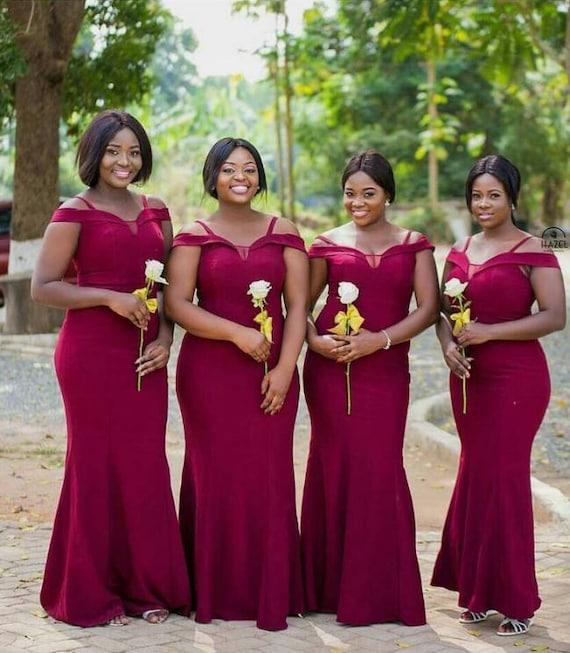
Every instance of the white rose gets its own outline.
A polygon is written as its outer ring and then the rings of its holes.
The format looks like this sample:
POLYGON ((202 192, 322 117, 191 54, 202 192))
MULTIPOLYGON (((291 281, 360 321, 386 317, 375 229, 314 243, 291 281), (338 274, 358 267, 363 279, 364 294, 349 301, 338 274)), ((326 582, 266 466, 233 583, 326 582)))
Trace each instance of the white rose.
POLYGON ((444 294, 452 298, 457 297, 463 293, 468 284, 468 282, 461 283, 456 277, 450 279, 445 283, 444 290, 444 294))
POLYGON ((342 281, 344 282, 339 282, 338 289, 339 298, 341 303, 346 305, 354 303, 359 295, 359 290, 357 286, 350 282, 342 281))
POLYGON ((271 289, 271 284, 264 280, 259 280, 250 283, 248 293, 255 300, 265 299, 271 289))
POLYGON ((146 279, 156 283, 160 283, 168 285, 168 283, 165 278, 161 277, 164 268, 164 264, 157 260, 151 260, 146 260, 145 275, 146 279))

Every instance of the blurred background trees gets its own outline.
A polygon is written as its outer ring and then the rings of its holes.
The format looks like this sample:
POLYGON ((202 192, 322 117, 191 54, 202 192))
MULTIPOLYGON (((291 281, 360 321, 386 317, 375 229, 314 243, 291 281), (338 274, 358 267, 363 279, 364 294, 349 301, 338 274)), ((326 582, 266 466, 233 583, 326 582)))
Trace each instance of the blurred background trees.
MULTIPOLYGON (((356 151, 374 146, 387 156, 395 167, 398 192, 393 214, 400 223, 423 230, 434 239, 449 241, 467 220, 462 197, 465 174, 475 158, 493 151, 509 157, 520 167, 525 182, 519 214, 536 234, 549 225, 563 226, 569 202, 570 126, 570 41, 569 0, 464 0, 342 0, 316 1, 305 13, 302 33, 294 37, 288 30, 287 0, 235 0, 234 10, 252 18, 267 13, 275 18, 275 33, 259 51, 266 64, 267 79, 256 82, 237 75, 200 79, 192 59, 198 38, 191 28, 183 28, 157 0, 4 0, 0 5, 0 162, 0 196, 11 196, 17 189, 15 125, 27 109, 18 105, 16 90, 32 64, 22 40, 40 38, 35 26, 40 6, 51 11, 78 3, 83 6, 81 24, 68 58, 61 67, 61 117, 59 123, 59 178, 46 166, 24 174, 23 186, 35 194, 33 215, 19 217, 37 225, 25 236, 40 237, 58 195, 71 195, 82 188, 72 165, 77 138, 87 121, 103 107, 120 106, 134 112, 150 130, 156 157, 155 173, 148 190, 165 197, 178 224, 196 218, 210 210, 202 195, 200 172, 205 154, 214 141, 228 134, 246 137, 261 149, 268 171, 271 190, 266 208, 292 217, 310 238, 311 231, 343 219, 338 178, 348 158, 356 151), (15 5, 27 18, 15 20, 15 5)), ((53 130, 43 119, 41 106, 34 108, 37 127, 33 141, 37 155, 53 130)), ((63 29, 64 22, 54 22, 52 28, 63 29)))

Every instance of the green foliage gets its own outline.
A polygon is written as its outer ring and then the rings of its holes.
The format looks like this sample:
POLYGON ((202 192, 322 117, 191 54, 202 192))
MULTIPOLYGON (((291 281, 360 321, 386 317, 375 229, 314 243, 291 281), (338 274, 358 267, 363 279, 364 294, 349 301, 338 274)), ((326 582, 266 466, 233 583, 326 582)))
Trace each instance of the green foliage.
POLYGON ((14 106, 15 84, 16 79, 25 72, 25 63, 15 42, 15 26, 9 18, 5 4, 0 4, 0 11, 0 121, 0 125, 9 117, 13 114, 14 106))
POLYGON ((63 116, 67 123, 70 134, 77 135, 94 114, 104 108, 119 107, 136 102, 149 92, 153 80, 148 71, 148 66, 161 37, 171 24, 171 15, 155 0, 88 0, 83 24, 66 75, 63 98, 63 116))
POLYGON ((445 215, 442 211, 433 212, 428 207, 416 207, 398 214, 393 221, 400 226, 424 234, 434 243, 447 243, 452 242, 453 237, 445 215))

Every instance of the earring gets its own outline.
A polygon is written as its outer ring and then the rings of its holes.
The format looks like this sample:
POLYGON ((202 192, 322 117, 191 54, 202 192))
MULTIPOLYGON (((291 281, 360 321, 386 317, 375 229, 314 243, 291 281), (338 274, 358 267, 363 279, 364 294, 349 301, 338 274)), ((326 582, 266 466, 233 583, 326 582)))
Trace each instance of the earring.
POLYGON ((390 206, 390 200, 386 200, 385 205, 386 206, 390 206))

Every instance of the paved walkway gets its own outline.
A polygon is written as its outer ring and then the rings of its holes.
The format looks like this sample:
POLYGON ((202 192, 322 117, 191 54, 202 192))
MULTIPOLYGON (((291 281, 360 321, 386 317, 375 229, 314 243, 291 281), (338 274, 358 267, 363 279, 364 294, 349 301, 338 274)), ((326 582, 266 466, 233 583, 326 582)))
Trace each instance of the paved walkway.
MULTIPOLYGON (((215 622, 205 625, 173 614, 163 625, 150 625, 137 618, 125 628, 100 627, 83 629, 56 622, 45 615, 37 600, 51 528, 49 523, 33 524, 15 519, 0 521, 0 653, 30 652, 37 653, 62 653, 68 651, 87 653, 296 653, 387 653, 408 649, 417 653, 527 651, 570 652, 570 520, 564 520, 568 497, 559 495, 560 510, 537 512, 536 557, 538 579, 543 602, 529 635, 499 639, 495 634, 499 616, 469 628, 457 623, 456 594, 428 585, 439 543, 440 530, 455 475, 455 452, 439 429, 432 430, 423 420, 423 403, 416 401, 411 412, 406 445, 406 466, 416 510, 418 529, 417 546, 425 593, 428 625, 414 628, 393 624, 385 624, 366 627, 348 627, 337 624, 333 615, 310 615, 304 618, 290 618, 287 631, 272 633, 258 630, 252 622, 215 622)), ((423 370, 436 393, 442 372, 441 365, 419 338, 412 348, 412 378, 420 379, 423 370), (436 385, 432 380, 434 374, 439 375, 436 385)), ((299 413, 295 442, 295 465, 298 491, 302 485, 307 452, 308 428, 303 406, 299 413)), ((169 422, 169 454, 175 495, 178 486, 182 453, 179 418, 174 412, 169 422)), ((45 408, 36 403, 38 397, 29 397, 35 422, 62 423, 61 407, 45 408)), ((52 340, 41 340, 45 355, 49 356, 52 340)), ((49 368, 44 359, 35 370, 36 375, 49 368)), ((24 352, 17 339, 9 347, 24 352)), ((0 351, 7 340, 0 335, 0 351)), ((15 428, 27 422, 15 421, 15 428)), ((419 337, 431 340, 432 334, 419 337)))

